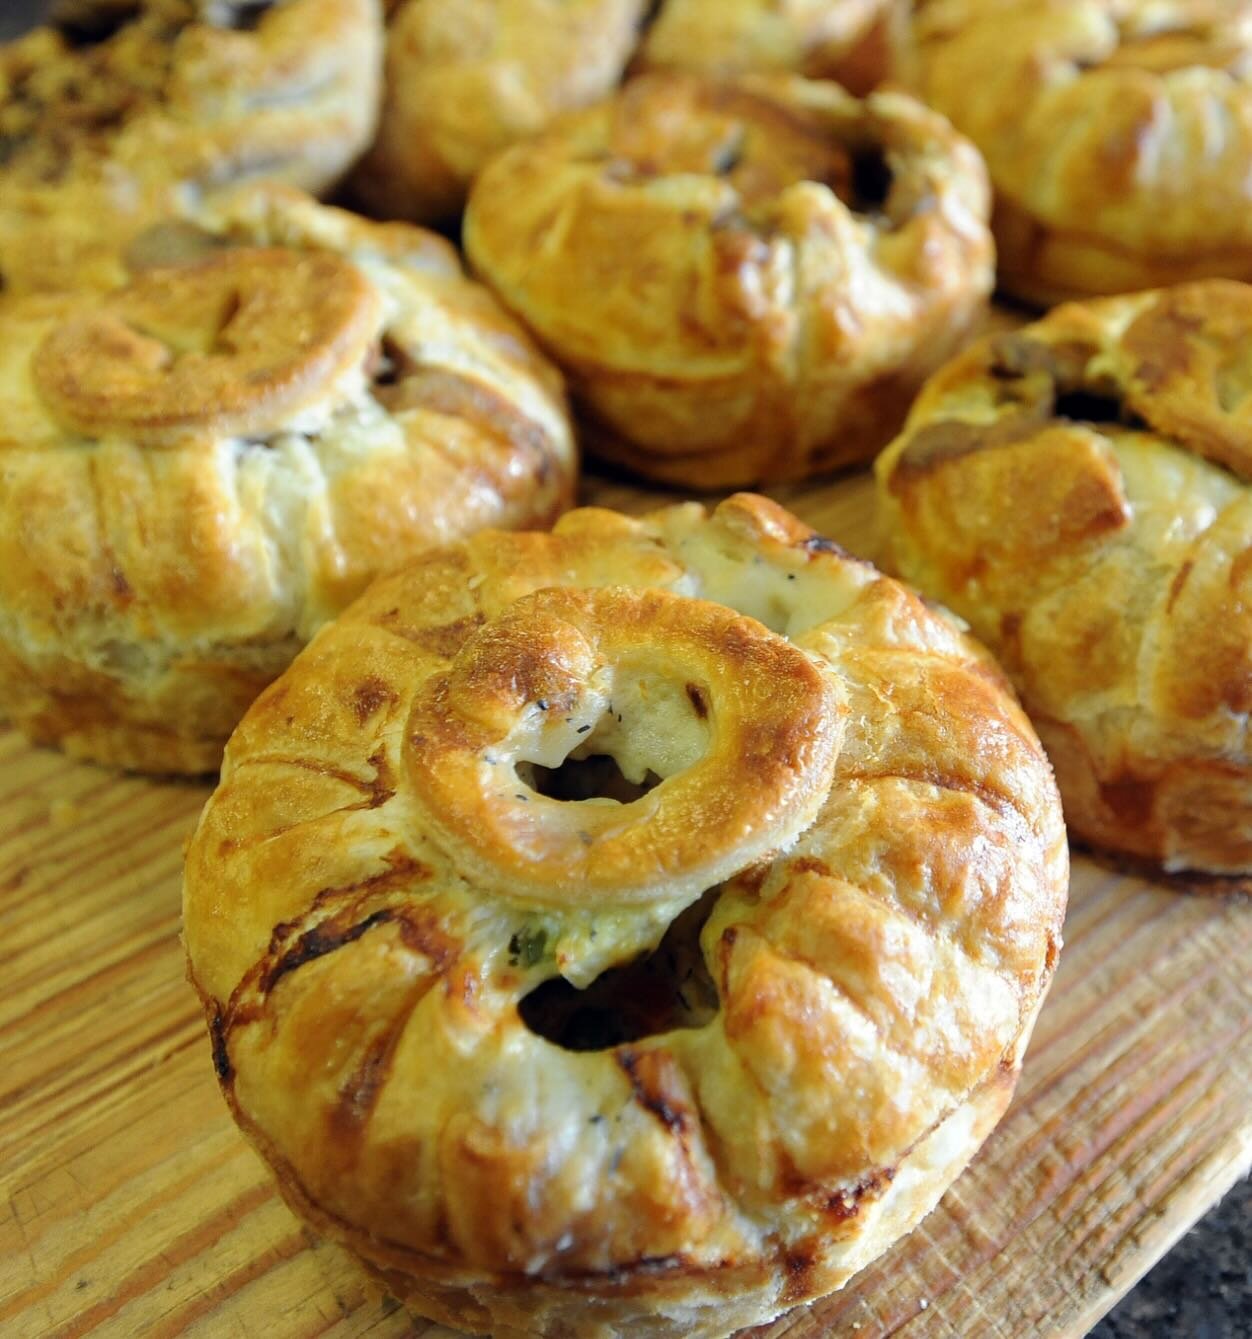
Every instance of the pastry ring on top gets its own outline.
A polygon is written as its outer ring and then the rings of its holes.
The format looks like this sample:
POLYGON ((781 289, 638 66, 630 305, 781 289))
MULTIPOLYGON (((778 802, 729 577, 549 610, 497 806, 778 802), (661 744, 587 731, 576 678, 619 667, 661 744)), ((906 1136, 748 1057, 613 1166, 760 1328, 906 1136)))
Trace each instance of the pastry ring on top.
POLYGON ((871 90, 886 72, 902 9, 900 0, 760 0, 663 0, 642 44, 637 63, 640 68, 698 71, 722 76, 744 72, 787 71, 818 79, 832 79, 858 94, 871 90))
POLYGON ((1210 276, 1252 280, 1252 2, 1248 0, 929 0, 917 15, 900 73, 924 101, 946 115, 979 146, 987 161, 996 194, 995 224, 1000 283, 1008 291, 1045 306, 1065 298, 1126 292, 1210 276))
POLYGON ((876 92, 861 103, 836 86, 783 76, 718 83, 680 75, 651 75, 635 80, 615 98, 507 151, 488 165, 474 186, 465 218, 465 241, 472 263, 566 369, 575 395, 599 432, 591 448, 655 480, 706 488, 807 476, 871 457, 900 425, 913 390, 956 348, 985 306, 993 277, 987 187, 979 155, 940 118, 904 95, 876 92))
POLYGON ((59 0, 51 6, 51 23, 0 47, 0 279, 10 291, 71 288, 107 269, 118 239, 173 211, 193 209, 204 192, 261 176, 318 192, 333 185, 370 140, 375 124, 380 83, 382 21, 377 0, 59 0))
POLYGON ((387 29, 384 96, 377 140, 352 177, 353 190, 373 212, 422 221, 450 220, 460 213, 471 180, 491 155, 547 126, 559 113, 594 102, 615 88, 633 51, 645 0, 399 0, 387 29))
POLYGON ((147 770, 195 772, 216 768, 226 738, 256 693, 280 672, 311 633, 383 570, 485 525, 547 525, 570 503, 576 462, 559 377, 484 289, 465 278, 451 245, 414 227, 368 223, 287 188, 248 188, 223 200, 198 234, 177 223, 139 239, 129 258, 141 271, 110 292, 13 297, 0 308, 0 704, 33 739, 100 761, 147 770), (190 245, 199 257, 147 269, 190 245))
POLYGON ((1252 872, 1252 755, 1247 742, 1252 683, 1252 286, 1212 279, 1168 290, 1062 306, 1036 325, 976 345, 936 376, 923 391, 900 438, 879 461, 880 500, 897 562, 903 574, 966 618, 1012 676, 1055 765, 1071 831, 1097 845, 1149 859, 1172 871, 1193 870, 1245 880, 1252 872))
POLYGON ((941 614, 763 499, 738 494, 708 516, 693 503, 634 520, 594 508, 568 513, 551 535, 484 532, 379 582, 313 642, 244 717, 188 852, 183 913, 191 977, 204 1002, 224 1096, 298 1214, 351 1248, 413 1310, 467 1330, 501 1336, 721 1336, 837 1287, 916 1223, 968 1161, 1004 1109, 1055 961, 1065 902, 1068 852, 1052 775, 1036 738, 991 659, 941 614))

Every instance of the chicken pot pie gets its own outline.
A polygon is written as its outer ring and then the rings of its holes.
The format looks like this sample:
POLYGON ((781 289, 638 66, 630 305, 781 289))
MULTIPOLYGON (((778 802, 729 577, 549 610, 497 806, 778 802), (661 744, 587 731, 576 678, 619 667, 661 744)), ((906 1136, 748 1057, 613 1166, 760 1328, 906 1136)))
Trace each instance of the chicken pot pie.
POLYGON ((568 513, 551 535, 483 533, 379 582, 313 642, 244 717, 188 852, 183 915, 191 978, 205 1005, 222 1092, 298 1214, 354 1250, 388 1289, 421 1315, 492 1336, 714 1336, 757 1323, 841 1284, 926 1214, 1003 1113, 1057 955, 1067 885, 1067 848, 1051 769, 995 664, 946 617, 763 499, 739 494, 709 515, 692 503, 634 520, 594 508, 568 513))
POLYGON ((380 80, 382 22, 377 0, 61 0, 51 6, 51 23, 0 47, 0 280, 11 290, 72 287, 102 266, 108 271, 118 238, 173 210, 193 208, 203 193, 248 178, 267 177, 318 192, 331 187, 368 143, 374 129, 380 80))
POLYGON ((802 477, 869 458, 899 427, 914 389, 956 348, 985 307, 993 269, 986 183, 979 155, 939 117, 906 96, 882 91, 860 102, 835 85, 782 76, 715 82, 684 75, 652 75, 632 82, 616 98, 498 156, 477 179, 465 217, 464 238, 472 264, 565 368, 594 432, 588 447, 656 481, 707 488, 802 477))
POLYGON ((1044 305, 1069 297, 1125 292, 1205 277, 1252 278, 1252 4, 1247 0, 930 0, 920 7, 901 72, 922 99, 946 115, 983 150, 996 192, 995 230, 1003 289, 1044 305))
MULTIPOLYGON (((571 499, 575 457, 559 377, 483 289, 465 278, 451 245, 414 227, 367 223, 286 188, 251 189, 220 204, 207 234, 191 236, 200 258, 146 269, 105 294, 31 295, 0 306, 0 706, 34 739, 98 761, 147 770, 195 772, 217 767, 225 739, 257 692, 280 672, 315 628, 356 596, 370 578, 427 548, 486 525, 548 525, 571 499)), ((131 250, 136 267, 171 259, 170 237, 157 234, 131 250)))
POLYGON ((635 46, 645 0, 399 0, 387 32, 385 93, 377 141, 354 175, 353 190, 374 213, 425 221, 449 220, 460 213, 471 179, 494 153, 546 127, 560 112, 592 103, 615 88, 635 46))
POLYGON ((1245 882, 1252 869, 1252 764, 1247 739, 1252 677, 1252 287, 1214 279, 1168 290, 1062 306, 1036 325, 976 346, 935 377, 922 393, 903 433, 878 462, 881 505, 898 566, 908 578, 967 618, 1012 676, 1055 765, 1071 831, 1094 844, 1156 862, 1168 871, 1197 870, 1245 882))
POLYGON ((642 45, 637 64, 645 68, 673 68, 722 75, 744 72, 791 71, 808 77, 833 79, 856 93, 870 90, 886 72, 904 8, 902 0, 775 0, 663 0, 642 45))

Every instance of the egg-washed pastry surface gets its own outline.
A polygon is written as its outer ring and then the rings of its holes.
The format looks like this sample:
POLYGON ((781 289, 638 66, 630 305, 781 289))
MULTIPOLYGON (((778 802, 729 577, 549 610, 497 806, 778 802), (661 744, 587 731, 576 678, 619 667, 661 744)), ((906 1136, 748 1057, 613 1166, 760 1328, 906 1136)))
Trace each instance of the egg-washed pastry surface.
POLYGON ((724 75, 745 72, 788 71, 814 78, 833 79, 856 93, 870 90, 886 72, 906 5, 900 0, 662 0, 642 44, 637 62, 642 68, 673 68, 724 75))
POLYGON ((997 196, 995 226, 1002 288, 1044 305, 1069 297, 1126 292, 1204 277, 1252 278, 1252 4, 1247 0, 930 0, 919 7, 899 73, 924 101, 951 118, 985 155, 997 196))
POLYGON ((548 525, 571 500, 576 460, 559 377, 483 288, 466 279, 451 245, 414 227, 368 223, 287 188, 249 188, 223 201, 200 233, 176 224, 143 237, 128 256, 137 272, 111 291, 8 299, 0 312, 0 705, 30 737, 94 760, 149 770, 193 772, 216 768, 225 739, 255 694, 281 670, 316 627, 359 593, 370 578, 433 545, 489 525, 548 525))
POLYGON ((655 480, 706 488, 801 477, 869 458, 899 427, 914 389, 954 350, 984 309, 992 280, 987 184, 978 154, 941 118, 903 95, 883 91, 860 102, 835 85, 781 76, 718 82, 662 73, 634 80, 618 96, 497 157, 476 181, 465 219, 465 243, 473 265, 561 363, 594 430, 588 448, 655 480))
POLYGON ((373 212, 423 221, 449 220, 461 211, 470 181, 491 155, 547 126, 560 112, 590 104, 616 87, 632 53, 646 5, 643 0, 403 0, 391 16, 387 32, 385 91, 377 141, 352 177, 353 190, 373 212))
POLYGON ((218 1076, 235 1118, 271 1165, 287 1200, 318 1229, 348 1245, 413 1310, 470 1331, 500 1336, 721 1336, 839 1286, 927 1213, 1003 1112, 1057 954, 1067 881, 1067 849, 1051 772, 1037 740, 993 662, 947 618, 763 499, 738 494, 709 515, 692 503, 635 520, 592 508, 567 514, 551 535, 483 533, 375 584, 258 700, 236 733, 187 857, 184 912, 191 977, 206 1006, 218 1076))
POLYGON ((1215 279, 1161 291, 1063 306, 1036 325, 976 346, 935 377, 922 393, 900 438, 883 455, 877 465, 884 522, 902 574, 967 618, 1013 678, 1056 767, 1070 829, 1087 841, 1159 863, 1169 870, 1196 870, 1243 880, 1252 872, 1252 767, 1247 736, 1252 686, 1252 287, 1215 279))
POLYGON ((249 178, 267 177, 318 192, 333 185, 373 136, 380 86, 383 18, 375 0, 59 0, 47 25, 0 47, 0 279, 9 290, 65 289, 107 267, 118 239, 174 209, 191 209, 203 193, 249 178))
POLYGON ((399 0, 388 9, 385 93, 376 142, 353 176, 352 186, 359 199, 375 213, 421 221, 449 220, 459 214, 474 176, 495 153, 546 128, 560 114, 588 105, 613 92, 628 69, 684 69, 722 75, 754 71, 789 71, 836 80, 859 92, 870 90, 887 71, 903 7, 899 0, 671 0, 658 5, 639 0, 399 0))

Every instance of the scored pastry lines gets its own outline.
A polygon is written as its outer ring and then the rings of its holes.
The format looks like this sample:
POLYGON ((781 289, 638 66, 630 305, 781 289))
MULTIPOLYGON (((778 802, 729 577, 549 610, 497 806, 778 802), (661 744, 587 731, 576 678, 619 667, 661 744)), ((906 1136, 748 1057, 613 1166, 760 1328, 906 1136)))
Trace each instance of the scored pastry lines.
POLYGON ((432 544, 487 525, 548 524, 569 502, 575 461, 560 378, 488 294, 466 277, 450 244, 406 225, 369 223, 278 186, 226 194, 194 229, 185 222, 148 231, 126 249, 139 273, 102 294, 17 295, 0 316, 11 342, 12 372, 0 389, 12 430, 2 496, 18 521, 0 571, 0 620, 31 672, 15 690, 34 730, 98 757, 159 770, 215 767, 231 723, 297 648, 375 575, 432 544), (125 744, 126 713, 159 720, 161 744, 125 744), (53 657, 65 655, 81 685, 74 700, 53 657), (183 727, 168 718, 186 692, 196 703, 183 727), (86 708, 108 695, 109 717, 86 708))
POLYGON ((466 212, 465 242, 476 267, 543 338, 593 417, 593 448, 652 477, 699 486, 801 476, 872 452, 884 403, 903 403, 928 364, 980 306, 990 275, 986 180, 973 149, 908 97, 877 92, 861 103, 834 85, 761 75, 723 84, 673 75, 648 75, 631 83, 610 102, 563 121, 536 140, 507 150, 479 175, 466 212), (881 390, 889 377, 899 394, 881 390))
MULTIPOLYGON (((222 1048, 227 1047, 231 1024, 230 1014, 249 1014, 253 1007, 267 1007, 255 993, 259 987, 274 987, 298 974, 299 961, 326 961, 340 945, 363 945, 374 936, 385 934, 396 939, 397 944, 417 935, 410 947, 426 965, 419 970, 444 981, 444 993, 435 992, 432 984, 426 984, 405 999, 405 1007, 393 1019, 395 1031, 385 1035, 372 1033, 368 1043, 363 1042, 354 1062, 355 1073, 366 1077, 346 1085, 344 1101, 351 1107, 356 1137, 361 1137, 372 1119, 360 1094, 372 1095, 383 1082, 382 1069, 386 1056, 396 1056, 407 1044, 400 1034, 408 1035, 418 1017, 424 1019, 421 1036, 427 1035, 442 1010, 452 1006, 446 993, 456 981, 482 980, 479 989, 490 993, 504 987, 512 996, 543 979, 552 969, 540 960, 523 967, 520 980, 510 988, 508 983, 516 977, 505 967, 500 922, 489 923, 487 918, 470 917, 477 925, 467 924, 446 900, 444 890, 450 887, 445 875, 430 881, 424 876, 421 847, 410 842, 396 847, 389 854, 382 852, 385 869, 374 863, 372 873, 337 886, 330 897, 320 898, 307 914, 289 925, 282 926, 265 955, 245 976, 245 982, 230 1002, 228 1014, 218 1025, 222 1048), (410 917, 422 907, 449 933, 461 941, 452 958, 424 951, 422 938, 412 927, 410 917), (294 964, 275 975, 275 965, 294 964), (463 972, 454 966, 454 962, 464 964, 463 972), (349 899, 347 907, 341 906, 344 898, 349 899)), ((680 1134, 685 1157, 712 1158, 716 1169, 716 1184, 722 1187, 719 1197, 729 1188, 743 1188, 742 1170, 725 1161, 728 1154, 721 1144, 720 1136, 708 1130, 706 1100, 701 1091, 701 1063, 699 1057, 710 1045, 729 1046, 729 1039, 725 1038, 725 1020, 720 1013, 695 1031, 687 1030, 665 1033, 663 1044, 654 1037, 644 1037, 638 1042, 619 1047, 609 1055, 620 1070, 627 1059, 635 1065, 634 1072, 626 1065, 635 1098, 625 1097, 669 1130, 670 1135, 680 1134), (680 1099, 664 1083, 656 1095, 645 1091, 642 1100, 637 1092, 638 1065, 649 1064, 679 1065, 674 1074, 687 1073, 688 1095, 677 1108, 671 1104, 680 1099)), ((440 639, 379 621, 379 614, 385 612, 387 597, 385 592, 367 601, 358 612, 348 615, 347 624, 373 625, 390 634, 390 640, 410 648, 419 665, 445 660, 456 651, 456 640, 472 641, 479 626, 478 618, 485 605, 491 607, 491 586, 502 578, 499 574, 489 582, 469 574, 456 607, 448 611, 456 616, 442 627, 456 629, 450 640, 436 651, 440 639)), ((769 907, 764 905, 755 917, 747 906, 738 906, 737 885, 743 881, 736 878, 723 891, 721 896, 724 913, 735 924, 742 922, 743 935, 759 934, 771 952, 796 962, 799 971, 800 960, 785 942, 777 944, 769 907)), ((912 1048, 871 1014, 845 983, 827 974, 816 972, 811 963, 804 969, 814 977, 814 984, 811 988, 838 995, 845 1000, 846 1007, 863 1016, 880 1038, 878 1044, 912 1064, 920 1063, 918 1056, 908 1054, 912 1048)), ((388 697, 383 730, 394 761, 402 744, 395 727, 395 718, 408 713, 408 695, 401 689, 401 698, 394 700, 388 697)), ((939 1104, 929 1111, 927 1127, 915 1133, 915 1139, 925 1139, 927 1130, 934 1130, 953 1106, 957 1094, 968 1089, 939 1085, 934 1092, 939 1104)), ((968 965, 959 971, 963 975, 972 970, 984 971, 988 968, 976 968, 967 946, 959 940, 942 936, 943 954, 949 955, 950 966, 944 970, 957 970, 952 964, 964 959, 968 965)), ((859 599, 855 584, 831 602, 842 612, 831 612, 830 617, 855 616, 859 599)), ((856 1184, 849 1184, 846 1191, 854 1200, 879 1193, 872 1187, 889 1184, 889 1178, 880 1178, 862 1186, 864 1176, 858 1176, 856 1184)), ((671 569, 670 581, 697 593, 703 582, 690 580, 691 564, 687 561, 685 568, 671 569)), ((932 658, 951 665, 958 672, 980 678, 979 666, 957 657, 942 655, 932 658)), ((798 556, 806 566, 816 559, 820 563, 844 563, 843 559, 803 546, 798 556)), ((671 904, 650 934, 645 934, 639 946, 644 947, 655 940, 679 907, 671 904)), ((790 598, 775 611, 779 620, 792 621, 796 611, 784 608, 794 597, 783 571, 778 585, 790 598)), ((779 887, 785 890, 793 879, 795 856, 787 858, 776 872, 779 887)), ((526 1047, 548 1054, 552 1048, 546 1039, 531 1036, 522 1040, 526 1047)), ((890 914, 908 920, 915 915, 914 909, 901 905, 884 907, 890 914)), ((732 1046, 723 1062, 742 1068, 743 1061, 732 1046)), ((718 955, 711 941, 704 955, 712 967, 717 961, 718 955)), ((983 808, 983 801, 976 795, 962 796, 966 803, 983 808)), ((239 775, 228 760, 224 780, 229 784, 233 775, 239 775)), ((612 1066, 602 1055, 595 1062, 610 1073, 612 1066)), ((780 1144, 770 1156, 788 1157, 785 1148, 780 1144)), ((546 577, 541 567, 532 580, 541 585, 546 577)), ((551 1063, 563 1066, 576 1062, 553 1057, 551 1063)), ((737 1220, 744 1231, 747 1220, 736 1210, 737 1220)), ((763 897, 763 904, 778 899, 776 892, 763 897)), ((718 923, 714 918, 712 928, 706 926, 706 935, 711 936, 718 923)), ((403 802, 393 798, 387 802, 403 809, 403 802)), ((934 787, 928 779, 920 784, 923 790, 934 787)), ((860 578, 861 585, 874 579, 867 575, 860 578)), ((912 787, 916 784, 914 778, 900 783, 912 787)), ((821 633, 821 624, 806 635, 821 633)), ((826 664, 828 656, 819 656, 814 659, 826 664)), ((840 673, 837 666, 823 673, 840 673)), ((718 710, 715 697, 711 704, 713 712, 718 710)), ((1007 962, 1000 970, 1013 971, 1007 962)), ((393 820, 388 826, 396 832, 396 824, 393 820)), ((999 973, 992 971, 992 977, 999 980, 999 973)), ((681 903, 688 904, 691 898, 682 898, 681 903)), ((401 818, 399 831, 406 825, 401 818)), ((1031 1008, 1027 1000, 1021 1007, 1031 1008)), ((800 873, 812 875, 812 869, 800 873)), ((276 1161, 284 1162, 281 1153, 276 1161)), ((768 1214, 761 1225, 770 1220, 768 1214)), ((996 823, 1004 821, 1001 814, 996 823)))
POLYGON ((980 144, 999 197, 995 222, 1002 287, 1041 306, 1084 294, 1130 292, 1212 274, 1248 278, 1251 234, 1242 193, 1252 146, 1247 110, 1252 104, 1252 7, 1244 0, 1166 0, 959 0, 922 9, 899 71, 904 82, 980 144))
POLYGON ((123 435, 141 444, 166 445, 206 429, 252 440, 291 430, 302 408, 324 394, 366 355, 382 321, 382 295, 351 262, 331 253, 252 248, 226 250, 201 261, 141 277, 82 314, 53 328, 32 356, 32 374, 44 400, 66 427, 92 437, 123 435))
POLYGON ((885 453, 878 475, 900 562, 909 573, 968 617, 1015 675, 1069 793, 1071 826, 1088 837, 1147 859, 1153 851, 1175 872, 1194 862, 1216 879, 1223 871, 1237 882, 1246 856, 1240 794, 1252 712, 1243 591, 1252 570, 1244 555, 1252 537, 1246 339, 1252 304, 1246 285, 1209 279, 1164 290, 1064 306, 1024 332, 980 343, 932 381, 902 437, 885 453), (1014 500, 1012 526, 979 501, 995 488, 1014 500))

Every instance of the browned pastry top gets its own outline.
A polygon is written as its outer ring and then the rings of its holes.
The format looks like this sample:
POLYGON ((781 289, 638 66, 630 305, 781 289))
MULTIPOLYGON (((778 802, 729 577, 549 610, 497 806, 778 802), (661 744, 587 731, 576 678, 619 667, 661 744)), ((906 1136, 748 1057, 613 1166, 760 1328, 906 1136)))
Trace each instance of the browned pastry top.
POLYGON ((9 298, 0 307, 0 695, 27 732, 98 759, 149 769, 211 769, 243 708, 314 630, 377 575, 430 546, 488 524, 547 524, 571 499, 576 460, 559 377, 482 288, 467 279, 450 244, 417 228, 366 222, 286 188, 246 188, 217 203, 199 231, 177 222, 144 235, 125 254, 133 271, 109 291, 9 298))
POLYGON ((625 73, 672 68, 721 76, 750 72, 787 72, 832 79, 861 94, 883 78, 902 6, 899 0, 625 0, 395 0, 388 8, 385 93, 377 140, 352 177, 353 188, 372 213, 424 221, 456 216, 474 177, 494 154, 543 130, 565 112, 588 106, 613 92, 625 73))
POLYGON ((867 92, 883 76, 898 16, 904 7, 896 0, 662 0, 646 33, 636 63, 644 69, 670 68, 724 75, 746 72, 785 71, 821 79, 833 79, 855 92, 867 92))
POLYGON ((545 128, 560 113, 596 102, 617 86, 633 50, 646 8, 645 0, 398 0, 388 21, 385 90, 377 140, 352 177, 353 187, 373 213, 426 221, 452 218, 459 213, 473 177, 495 153, 545 128))
POLYGON ((375 0, 64 0, 53 8, 50 24, 0 48, 0 275, 11 289, 64 289, 100 273, 119 238, 176 209, 192 209, 201 193, 261 175, 317 191, 329 187, 363 148, 374 128, 380 76, 382 19, 375 0))
POLYGON ((241 248, 171 270, 157 270, 113 294, 92 309, 55 327, 34 352, 30 368, 36 387, 59 421, 71 430, 96 436, 115 433, 157 443, 208 430, 235 436, 268 435, 364 360, 378 333, 383 299, 352 262, 328 252, 295 252, 274 248, 241 248))
POLYGON ((992 275, 986 182, 976 153, 941 119, 900 94, 877 93, 860 102, 836 86, 784 77, 748 77, 729 83, 673 74, 642 76, 612 99, 497 157, 477 179, 465 219, 465 242, 474 265, 570 372, 575 391, 615 440, 593 443, 654 478, 704 487, 759 478, 797 477, 873 454, 887 420, 981 310, 992 275))
POLYGON ((1252 707, 1252 625, 1247 587, 1252 549, 1252 287, 1214 280, 1134 296, 1063 306, 1035 326, 985 342, 953 363, 927 385, 902 435, 878 464, 887 521, 904 574, 968 618, 1013 674, 1058 769, 1071 827, 1091 840, 1181 868, 1242 876, 1252 872, 1252 780, 1247 743, 1247 716, 1252 707))
POLYGON ((567 514, 550 535, 485 532, 378 583, 316 640, 243 720, 187 857, 184 924, 193 980, 205 1001, 226 1098, 299 1212, 355 1249, 416 1309, 470 1330, 509 1334, 714 1336, 836 1286, 918 1219, 967 1160, 1004 1104, 1055 958, 1064 906, 1067 852, 1051 774, 1037 742, 990 659, 942 615, 763 499, 738 494, 709 516, 692 504, 633 520, 593 508, 567 514))
POLYGON ((920 8, 901 70, 909 85, 975 141, 986 157, 998 198, 997 237, 1001 250, 1003 285, 1043 302, 1076 295, 1129 291, 1207 275, 1252 279, 1252 176, 1252 5, 1246 0, 931 0, 920 8))
POLYGON ((538 592, 517 604, 459 653, 446 672, 427 681, 410 716, 408 769, 417 799, 434 826, 459 845, 486 882, 500 881, 539 903, 593 905, 602 900, 637 902, 671 899, 685 886, 701 891, 722 877, 777 846, 775 825, 822 786, 833 765, 842 721, 835 693, 804 654, 723 606, 664 593, 557 588, 538 592), (623 823, 618 805, 595 810, 511 793, 505 775, 533 746, 535 706, 567 727, 544 748, 578 747, 586 726, 600 721, 611 695, 609 667, 660 660, 691 689, 689 700, 699 719, 717 722, 710 738, 696 730, 689 743, 703 752, 664 788, 638 800, 632 822, 623 823), (501 779, 482 773, 483 753, 494 756, 501 779))

